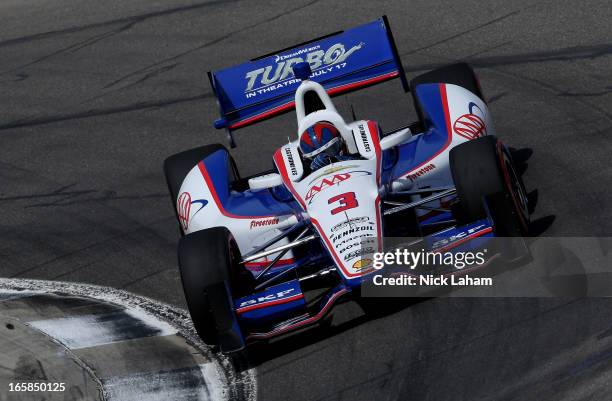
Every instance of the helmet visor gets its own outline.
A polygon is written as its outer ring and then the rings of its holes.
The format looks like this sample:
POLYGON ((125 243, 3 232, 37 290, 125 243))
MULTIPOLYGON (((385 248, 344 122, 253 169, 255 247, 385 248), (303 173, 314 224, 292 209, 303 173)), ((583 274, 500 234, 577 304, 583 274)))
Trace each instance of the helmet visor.
POLYGON ((330 156, 335 156, 339 154, 341 145, 339 137, 335 137, 327 143, 312 152, 308 153, 304 153, 304 157, 309 158, 313 158, 318 155, 324 153, 330 156))

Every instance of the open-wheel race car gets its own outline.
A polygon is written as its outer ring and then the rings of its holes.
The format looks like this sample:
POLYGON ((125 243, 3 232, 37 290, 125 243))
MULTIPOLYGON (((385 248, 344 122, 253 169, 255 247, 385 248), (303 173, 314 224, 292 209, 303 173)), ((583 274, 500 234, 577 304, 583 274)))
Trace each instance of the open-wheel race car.
POLYGON ((521 236, 527 233, 529 218, 526 192, 508 149, 496 138, 488 108, 475 75, 467 63, 448 65, 407 81, 385 16, 371 23, 282 50, 227 69, 208 73, 220 106, 221 118, 215 122, 216 128, 225 128, 233 146, 232 131, 294 109, 298 122, 295 139, 270 153, 275 168, 249 177, 241 177, 227 148, 218 144, 204 146, 173 155, 165 161, 164 170, 182 235, 178 248, 180 271, 188 308, 198 334, 206 343, 217 345, 226 353, 242 350, 250 342, 267 339, 321 323, 336 303, 359 296, 362 281, 374 272, 371 260, 363 255, 382 250, 384 236, 419 236, 430 249, 449 249, 477 238, 500 236, 521 236), (339 114, 330 97, 396 78, 400 80, 405 91, 411 93, 419 120, 389 132, 382 132, 377 122, 369 120, 349 121, 339 114))

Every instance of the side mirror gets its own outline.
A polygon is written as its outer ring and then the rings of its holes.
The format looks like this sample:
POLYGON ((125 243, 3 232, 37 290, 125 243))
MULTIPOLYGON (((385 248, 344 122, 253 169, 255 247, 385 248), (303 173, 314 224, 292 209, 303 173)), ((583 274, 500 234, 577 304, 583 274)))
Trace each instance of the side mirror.
POLYGON ((396 146, 399 144, 404 142, 411 138, 412 136, 411 132, 409 128, 405 128, 397 132, 384 137, 380 141, 380 145, 382 150, 386 150, 396 146))
POLYGON ((282 177, 277 173, 271 173, 251 178, 248 180, 249 188, 252 190, 258 190, 272 188, 278 186, 282 184, 282 177))

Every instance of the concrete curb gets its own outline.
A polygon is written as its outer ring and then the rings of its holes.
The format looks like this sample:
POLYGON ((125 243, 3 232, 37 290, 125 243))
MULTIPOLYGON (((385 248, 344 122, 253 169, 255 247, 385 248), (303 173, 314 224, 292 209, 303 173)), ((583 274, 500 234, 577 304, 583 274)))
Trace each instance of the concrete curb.
MULTIPOLYGON (((8 382, 45 382, 60 381, 66 383, 66 392, 51 393, 44 392, 46 399, 105 400, 256 400, 255 376, 252 370, 236 366, 228 358, 214 352, 201 342, 194 330, 187 311, 146 298, 115 289, 83 284, 34 280, 0 279, 0 329, 11 333, 0 341, 0 363, 5 369, 0 370, 0 382, 6 382, 3 387, 8 391, 8 382)), ((31 399, 44 393, 11 393, 11 399, 31 399)))

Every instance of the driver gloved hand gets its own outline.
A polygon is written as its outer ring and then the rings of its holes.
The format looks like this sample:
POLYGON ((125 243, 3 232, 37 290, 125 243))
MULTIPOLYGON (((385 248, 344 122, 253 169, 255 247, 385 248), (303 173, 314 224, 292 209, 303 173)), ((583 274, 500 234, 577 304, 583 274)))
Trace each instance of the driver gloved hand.
POLYGON ((338 162, 353 159, 349 156, 341 155, 336 156, 332 156, 325 154, 320 154, 313 159, 311 163, 311 170, 313 171, 330 164, 334 162, 338 162))
POLYGON ((316 170, 332 163, 332 157, 328 155, 323 153, 318 155, 314 158, 313 159, 310 166, 312 171, 316 170))

